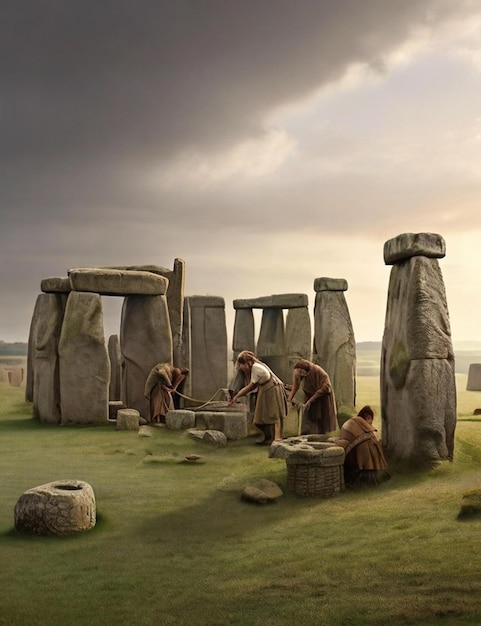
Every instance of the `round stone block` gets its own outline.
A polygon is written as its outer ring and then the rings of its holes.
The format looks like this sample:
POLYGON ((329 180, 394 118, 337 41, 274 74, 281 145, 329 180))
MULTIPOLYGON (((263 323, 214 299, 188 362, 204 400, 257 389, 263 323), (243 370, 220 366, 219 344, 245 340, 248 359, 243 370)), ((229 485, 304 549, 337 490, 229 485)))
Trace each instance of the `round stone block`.
POLYGON ((91 529, 96 524, 96 504, 93 489, 87 482, 69 479, 52 482, 32 488, 23 493, 17 502, 14 511, 15 529, 23 533, 60 536, 73 534, 91 529))
POLYGON ((117 410, 116 429, 119 430, 138 430, 139 428, 140 412, 135 409, 126 408, 117 410))

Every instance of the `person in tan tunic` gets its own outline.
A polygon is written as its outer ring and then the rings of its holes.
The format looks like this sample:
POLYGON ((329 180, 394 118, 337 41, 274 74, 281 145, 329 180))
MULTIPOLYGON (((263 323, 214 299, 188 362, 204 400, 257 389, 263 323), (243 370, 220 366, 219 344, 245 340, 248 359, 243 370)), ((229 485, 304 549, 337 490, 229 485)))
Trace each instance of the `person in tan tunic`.
POLYGON ((321 434, 333 432, 337 429, 337 413, 334 393, 329 376, 320 366, 304 359, 300 359, 294 366, 293 379, 291 390, 287 399, 288 403, 292 401, 297 391, 301 388, 304 394, 303 413, 301 427, 301 434, 321 434))
POLYGON ((174 410, 174 403, 172 395, 185 379, 189 371, 189 368, 177 368, 168 363, 159 363, 150 371, 145 384, 144 395, 150 402, 150 421, 156 423, 165 423, 165 416, 169 410, 174 410))
POLYGON ((236 367, 243 372, 249 382, 232 397, 229 406, 242 397, 257 389, 257 398, 254 413, 254 423, 264 435, 263 441, 255 442, 261 445, 269 445, 276 439, 282 438, 282 430, 283 420, 287 410, 286 396, 283 383, 270 369, 266 364, 257 359, 252 351, 241 351, 237 358, 236 367))
POLYGON ((337 445, 341 446, 345 449, 344 476, 346 484, 351 486, 374 485, 378 484, 381 479, 389 477, 386 471, 388 466, 377 434, 377 430, 373 425, 374 413, 371 407, 366 405, 359 411, 358 415, 349 419, 342 425, 339 437, 335 440, 337 445))

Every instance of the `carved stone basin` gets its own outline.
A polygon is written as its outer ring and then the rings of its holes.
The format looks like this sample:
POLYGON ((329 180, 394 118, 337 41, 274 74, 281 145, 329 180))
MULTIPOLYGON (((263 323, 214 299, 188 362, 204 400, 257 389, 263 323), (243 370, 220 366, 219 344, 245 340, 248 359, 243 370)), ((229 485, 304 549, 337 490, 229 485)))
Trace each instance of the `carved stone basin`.
POLYGON ((87 482, 69 479, 56 481, 41 485, 30 489, 23 493, 18 500, 14 510, 15 528, 18 532, 34 534, 62 536, 88 530, 95 526, 96 520, 96 504, 93 489, 87 482))

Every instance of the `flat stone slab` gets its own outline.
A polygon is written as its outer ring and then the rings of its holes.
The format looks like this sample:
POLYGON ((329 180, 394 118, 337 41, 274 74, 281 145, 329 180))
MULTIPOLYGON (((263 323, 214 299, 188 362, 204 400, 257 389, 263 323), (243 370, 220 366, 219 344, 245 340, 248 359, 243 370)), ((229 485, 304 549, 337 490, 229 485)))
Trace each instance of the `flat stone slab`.
POLYGON ((72 290, 70 280, 68 277, 49 277, 41 280, 40 287, 42 292, 47 293, 68 293, 72 290))
POLYGON ((91 529, 96 523, 96 504, 93 489, 88 483, 82 481, 69 479, 51 482, 32 488, 23 493, 17 502, 14 511, 15 529, 19 532, 23 533, 60 536, 73 534, 91 529))
POLYGON ((430 258, 443 258, 446 253, 446 245, 442 236, 434 233, 405 233, 385 242, 384 247, 384 261, 386 265, 391 265, 408 259, 414 256, 424 256, 430 258))
POLYGON ((279 309, 300 308, 308 306, 308 297, 306 294, 292 293, 290 294, 276 294, 262 297, 247 299, 237 299, 233 301, 233 305, 234 309, 263 309, 268 308, 279 309))
POLYGON ((314 292, 331 291, 348 291, 348 283, 346 279, 340 279, 324 277, 314 279, 314 292))
POLYGON ((201 429, 222 431, 228 440, 239 440, 248 436, 247 415, 247 411, 195 411, 195 427, 201 429))
POLYGON ((191 410, 176 409, 174 410, 169 410, 165 416, 166 428, 173 430, 187 430, 191 428, 194 428, 196 419, 195 412, 191 410))
POLYGON ((165 295, 168 287, 168 279, 160 275, 145 271, 129 271, 109 269, 89 268, 70 269, 68 273, 72 290, 97 293, 101 295, 119 296, 136 295, 165 295))

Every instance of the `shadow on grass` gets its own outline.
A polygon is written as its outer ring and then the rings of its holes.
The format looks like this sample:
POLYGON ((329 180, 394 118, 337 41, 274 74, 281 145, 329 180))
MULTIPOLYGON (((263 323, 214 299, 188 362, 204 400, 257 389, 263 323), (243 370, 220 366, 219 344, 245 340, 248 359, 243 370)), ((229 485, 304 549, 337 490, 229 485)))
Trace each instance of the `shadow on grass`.
POLYGON ((96 518, 96 523, 94 527, 87 531, 84 531, 67 535, 42 534, 28 533, 22 533, 17 531, 14 526, 0 534, 0 544, 3 538, 10 541, 12 540, 31 541, 56 541, 60 540, 65 541, 75 541, 91 535, 106 532, 112 527, 111 521, 107 518, 97 511, 96 518))

